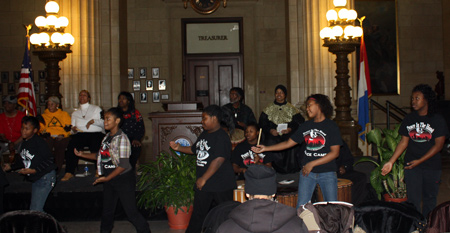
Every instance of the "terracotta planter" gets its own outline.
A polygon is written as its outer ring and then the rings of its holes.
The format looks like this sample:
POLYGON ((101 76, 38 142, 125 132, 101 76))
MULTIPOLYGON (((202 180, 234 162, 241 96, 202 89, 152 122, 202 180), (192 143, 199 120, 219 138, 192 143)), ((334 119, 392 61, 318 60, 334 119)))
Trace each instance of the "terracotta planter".
POLYGON ((190 219, 192 214, 193 208, 194 207, 190 205, 189 212, 187 212, 187 207, 183 207, 175 214, 174 208, 172 206, 170 207, 165 207, 168 218, 168 223, 170 228, 173 229, 185 229, 188 227, 190 219), (181 210, 183 208, 184 212, 181 210))
POLYGON ((391 198, 387 193, 383 195, 384 200, 388 202, 392 202, 401 203, 407 201, 407 197, 403 198, 391 198))

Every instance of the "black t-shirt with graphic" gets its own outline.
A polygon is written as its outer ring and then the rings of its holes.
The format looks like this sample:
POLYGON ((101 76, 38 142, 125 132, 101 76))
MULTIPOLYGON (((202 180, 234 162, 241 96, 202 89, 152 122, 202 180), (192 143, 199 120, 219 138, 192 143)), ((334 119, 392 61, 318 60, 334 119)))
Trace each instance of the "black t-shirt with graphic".
MULTIPOLYGON (((405 164, 413 160, 419 159, 431 149, 435 144, 435 139, 442 136, 448 137, 449 134, 446 122, 442 116, 438 114, 435 114, 431 116, 421 116, 415 111, 406 116, 403 121, 399 130, 399 133, 403 136, 409 137, 408 145, 405 157, 405 164)), ((434 156, 417 166, 419 168, 426 169, 441 170, 441 155, 438 151, 434 156)))
POLYGON ((105 176, 107 176, 113 172, 114 169, 115 171, 116 166, 113 164, 110 153, 109 148, 110 150, 110 144, 113 137, 112 138, 109 134, 105 140, 104 140, 102 144, 99 152, 101 156, 102 169, 104 177, 105 176))
POLYGON ((220 192, 236 188, 236 184, 234 176, 234 172, 230 161, 231 151, 231 142, 227 133, 224 130, 220 129, 211 133, 203 131, 192 146, 191 149, 197 156, 197 165, 196 170, 197 178, 201 177, 207 170, 213 160, 219 157, 225 158, 225 160, 218 170, 207 181, 201 191, 212 192, 220 192))
MULTIPOLYGON (((245 140, 237 145, 233 151, 232 154, 231 159, 232 163, 236 163, 239 167, 244 168, 248 168, 248 166, 255 163, 254 160, 254 152, 251 151, 251 147, 257 145, 255 144, 253 145, 249 144, 247 140, 245 140)), ((265 164, 272 162, 274 159, 272 153, 268 152, 264 152, 266 153, 260 153, 259 156, 262 163, 265 164)))
MULTIPOLYGON (((312 120, 307 121, 301 125, 295 133, 291 137, 291 139, 300 144, 305 143, 302 147, 302 151, 303 155, 301 161, 302 166, 306 165, 308 162, 313 161, 322 157, 328 154, 331 150, 331 146, 338 145, 342 145, 342 141, 340 131, 336 123, 328 118, 321 122, 315 122, 312 120)), ((315 173, 331 172, 335 172, 337 168, 335 160, 333 160, 328 163, 314 167, 311 171, 315 173)))

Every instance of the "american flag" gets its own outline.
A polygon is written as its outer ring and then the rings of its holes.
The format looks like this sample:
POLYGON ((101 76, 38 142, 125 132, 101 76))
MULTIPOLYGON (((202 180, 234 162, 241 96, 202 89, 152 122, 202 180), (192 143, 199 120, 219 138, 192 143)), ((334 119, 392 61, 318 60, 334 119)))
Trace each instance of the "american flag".
POLYGON ((21 71, 21 75, 19 84, 18 97, 18 104, 22 106, 26 111, 28 115, 36 116, 37 112, 36 107, 35 94, 33 82, 33 75, 30 55, 30 51, 29 34, 26 37, 26 43, 24 56, 21 71))

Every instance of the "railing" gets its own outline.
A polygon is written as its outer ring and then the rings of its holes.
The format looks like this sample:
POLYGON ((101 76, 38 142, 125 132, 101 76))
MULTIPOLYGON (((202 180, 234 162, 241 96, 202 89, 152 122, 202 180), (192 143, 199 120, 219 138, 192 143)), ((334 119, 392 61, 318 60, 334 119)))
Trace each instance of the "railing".
POLYGON ((407 113, 402 109, 391 102, 390 101, 386 101, 386 107, 385 107, 376 101, 372 99, 369 100, 370 106, 370 119, 372 126, 375 125, 374 111, 375 106, 378 110, 380 110, 387 114, 386 115, 386 128, 390 128, 391 122, 391 118, 399 122, 401 122, 406 115, 407 113), (396 113, 392 112, 395 111, 396 113))

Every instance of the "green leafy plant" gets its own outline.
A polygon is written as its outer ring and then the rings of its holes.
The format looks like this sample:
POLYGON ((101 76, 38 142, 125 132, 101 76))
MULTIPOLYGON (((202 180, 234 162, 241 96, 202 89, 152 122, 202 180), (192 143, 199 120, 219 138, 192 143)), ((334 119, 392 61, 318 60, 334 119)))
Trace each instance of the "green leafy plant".
POLYGON ((381 195, 384 191, 392 198, 406 198, 406 185, 404 181, 404 158, 406 151, 406 149, 393 165, 391 172, 384 176, 380 173, 385 163, 389 161, 401 139, 401 136, 398 132, 400 126, 398 123, 393 130, 389 129, 385 129, 381 130, 377 128, 373 129, 366 135, 368 143, 372 143, 376 146, 380 161, 379 163, 368 157, 364 157, 357 161, 355 165, 362 162, 373 162, 377 167, 371 172, 370 179, 370 183, 375 190, 380 200, 381 200, 381 195))
POLYGON ((157 160, 141 166, 139 169, 142 173, 137 183, 138 190, 141 191, 138 197, 138 205, 153 210, 160 208, 173 206, 176 214, 181 207, 187 207, 189 212, 189 207, 193 204, 194 196, 194 192, 193 188, 196 181, 196 156, 188 155, 182 153, 178 155, 172 150, 172 154, 165 152, 161 152, 157 160))

